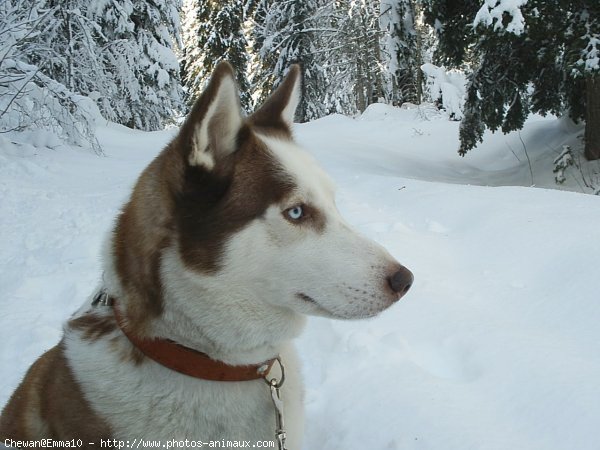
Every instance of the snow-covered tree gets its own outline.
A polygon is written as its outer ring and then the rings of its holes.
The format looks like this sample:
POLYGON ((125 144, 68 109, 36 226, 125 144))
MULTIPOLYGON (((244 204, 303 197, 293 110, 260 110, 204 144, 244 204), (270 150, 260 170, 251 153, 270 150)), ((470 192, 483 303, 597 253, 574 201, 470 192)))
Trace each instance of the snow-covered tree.
POLYGON ((92 95, 96 98, 103 113, 107 118, 132 127, 147 130, 155 130, 172 120, 175 112, 182 106, 182 92, 179 77, 179 64, 173 50, 174 44, 180 40, 179 7, 179 0, 108 0, 101 2, 88 2, 84 0, 76 0, 88 5, 85 9, 87 18, 97 25, 101 51, 99 55, 103 64, 102 71, 96 75, 104 77, 105 82, 100 85, 102 90, 83 92, 92 95))
POLYGON ((70 142, 78 144, 88 141, 98 150, 94 134, 95 123, 102 115, 107 119, 141 129, 150 130, 158 129, 173 118, 174 111, 181 105, 181 89, 179 81, 179 67, 172 48, 179 34, 179 21, 178 0, 106 0, 98 3, 84 0, 3 0, 0 5, 0 126, 3 132, 36 128, 50 129, 70 142))
POLYGON ((485 128, 507 132, 521 128, 528 114, 532 112, 560 114, 567 113, 575 120, 586 119, 585 155, 589 159, 600 159, 600 73, 599 58, 600 36, 600 3, 589 0, 567 0, 556 2, 541 0, 424 0, 427 21, 437 30, 440 41, 439 49, 442 56, 449 65, 459 65, 469 60, 474 70, 469 78, 464 114, 460 129, 461 146, 459 152, 461 156, 481 142, 485 128))
POLYGON ((576 118, 582 118, 586 121, 585 136, 585 155, 587 159, 592 160, 600 159, 600 4, 593 0, 570 1, 571 9, 565 37, 569 38, 566 50, 566 70, 570 72, 567 91, 569 105, 580 104, 578 111, 572 106, 572 115, 576 118))
POLYGON ((466 80, 463 72, 456 70, 447 71, 444 67, 438 67, 430 63, 426 63, 421 66, 421 70, 426 76, 426 86, 430 99, 438 104, 440 108, 445 110, 451 119, 460 121, 463 117, 465 90, 466 80))
POLYGON ((247 41, 243 31, 243 26, 245 18, 244 0, 211 1, 203 0, 185 0, 183 14, 183 38, 185 53, 183 68, 185 76, 184 82, 187 93, 188 103, 192 103, 200 94, 205 84, 210 77, 215 66, 222 60, 226 60, 234 67, 241 96, 242 105, 248 112, 251 108, 250 84, 247 77, 248 65, 247 41))
POLYGON ((90 2, 86 0, 34 0, 39 8, 52 8, 54 17, 37 37, 49 50, 47 54, 31 54, 31 63, 44 65, 44 74, 63 84, 74 92, 88 96, 96 101, 105 118, 135 128, 150 130, 157 130, 173 118, 173 112, 180 107, 182 94, 179 78, 179 64, 172 49, 174 45, 173 39, 179 39, 179 21, 178 0, 108 0, 100 2, 90 2))
POLYGON ((382 31, 379 26, 379 3, 374 0, 339 0, 335 2, 322 2, 312 16, 311 27, 314 52, 311 57, 321 72, 324 82, 315 83, 315 96, 322 103, 324 112, 335 113, 353 114, 364 111, 368 105, 385 97, 384 80, 385 67, 382 61, 380 42, 382 31))
POLYGON ((348 55, 354 58, 354 62, 356 81, 355 88, 357 105, 357 109, 362 112, 370 104, 378 101, 384 95, 383 82, 383 75, 384 71, 380 49, 379 8, 378 2, 370 0, 363 0, 359 2, 351 0, 348 5, 348 11, 350 20, 345 32, 348 55))
POLYGON ((47 75, 52 72, 52 65, 56 58, 53 50, 42 37, 55 25, 55 18, 59 11, 57 6, 43 7, 37 0, 6 0, 0 4, 0 133, 11 133, 34 129, 46 129, 68 142, 77 145, 91 145, 96 152, 101 152, 100 148, 94 136, 96 123, 101 117, 97 107, 92 100, 74 92, 73 85, 66 86, 47 75))
POLYGON ((323 68, 317 55, 318 50, 316 29, 319 15, 319 5, 317 0, 262 0, 255 6, 253 38, 256 52, 256 75, 253 80, 258 101, 262 101, 283 79, 290 65, 296 63, 300 64, 303 72, 302 87, 302 100, 297 110, 297 117, 301 122, 324 116, 323 98, 326 81, 323 68))
POLYGON ((420 104, 421 96, 421 80, 419 68, 422 64, 420 41, 415 20, 418 12, 414 0, 382 0, 380 7, 380 24, 383 31, 382 42, 383 59, 387 70, 385 74, 386 84, 385 88, 386 100, 390 103, 398 105, 406 101, 420 104))

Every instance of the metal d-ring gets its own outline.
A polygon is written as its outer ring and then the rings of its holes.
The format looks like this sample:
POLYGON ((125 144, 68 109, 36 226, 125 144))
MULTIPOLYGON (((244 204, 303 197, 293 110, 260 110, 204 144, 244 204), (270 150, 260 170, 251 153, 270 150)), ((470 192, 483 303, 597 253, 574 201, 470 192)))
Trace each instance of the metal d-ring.
POLYGON ((275 358, 279 365, 281 373, 281 377, 278 381, 275 377, 269 379, 267 374, 265 374, 263 378, 264 380, 268 385, 273 387, 277 389, 280 389, 284 383, 285 379, 285 368, 283 364, 282 363, 281 358, 282 357, 278 356, 275 358))

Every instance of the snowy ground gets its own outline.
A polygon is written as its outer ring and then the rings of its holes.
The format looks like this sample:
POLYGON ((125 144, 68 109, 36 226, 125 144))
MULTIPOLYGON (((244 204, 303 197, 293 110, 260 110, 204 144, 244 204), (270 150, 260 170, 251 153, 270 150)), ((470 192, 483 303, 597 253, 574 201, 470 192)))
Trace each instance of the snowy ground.
MULTIPOLYGON (((536 450, 600 449, 600 275, 600 197, 527 186, 554 187, 550 154, 575 141, 580 130, 558 119, 532 117, 520 134, 486 136, 486 143, 463 159, 457 156, 457 124, 420 110, 401 110, 375 105, 359 119, 332 116, 297 127, 297 139, 319 159, 338 184, 338 203, 343 214, 361 231, 384 245, 416 275, 415 285, 404 300, 373 320, 349 322, 312 319, 298 344, 305 368, 307 425, 305 449, 536 450), (532 162, 532 179, 521 139, 532 162)), ((82 149, 18 147, 0 140, 0 343, 0 405, 4 403, 33 359, 60 340, 61 324, 94 288, 100 272, 99 245, 138 174, 175 132, 141 133, 111 124, 100 131, 107 157, 98 157, 82 149)), ((580 190, 575 182, 566 188, 580 190)))

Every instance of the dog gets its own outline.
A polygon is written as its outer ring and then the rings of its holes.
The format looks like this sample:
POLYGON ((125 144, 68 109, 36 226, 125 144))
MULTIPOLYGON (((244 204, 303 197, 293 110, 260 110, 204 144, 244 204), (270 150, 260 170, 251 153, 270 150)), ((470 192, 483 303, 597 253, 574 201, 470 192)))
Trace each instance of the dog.
POLYGON ((243 118, 233 68, 226 62, 220 63, 174 139, 142 172, 105 245, 103 280, 98 289, 65 325, 63 339, 33 364, 3 410, 0 420, 0 437, 5 445, 20 446, 19 441, 46 439, 74 442, 86 448, 130 446, 157 439, 165 445, 195 447, 212 442, 246 444, 284 440, 280 448, 300 449, 303 431, 302 385, 299 364, 292 342, 303 329, 306 314, 339 319, 357 319, 375 316, 401 298, 413 283, 413 275, 383 248, 352 230, 336 210, 333 184, 314 159, 293 141, 292 124, 301 95, 301 70, 292 65, 285 79, 257 111, 243 118), (278 420, 278 400, 285 405, 285 429, 278 420))

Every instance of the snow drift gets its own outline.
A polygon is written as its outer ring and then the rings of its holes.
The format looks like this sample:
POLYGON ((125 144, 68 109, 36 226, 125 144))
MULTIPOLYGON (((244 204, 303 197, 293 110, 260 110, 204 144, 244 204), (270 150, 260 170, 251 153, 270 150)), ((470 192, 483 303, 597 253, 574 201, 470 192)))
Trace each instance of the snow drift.
MULTIPOLYGON (((600 246, 600 197, 527 186, 555 186, 546 153, 574 140, 578 132, 559 120, 532 116, 520 134, 486 136, 485 144, 464 159, 456 157, 458 123, 440 119, 421 108, 404 110, 375 105, 358 120, 334 115, 297 127, 297 139, 318 158, 338 184, 338 207, 355 227, 379 242, 415 273, 415 284, 404 300, 373 320, 345 322, 312 318, 298 345, 304 364, 307 418, 305 449, 514 449, 533 450, 596 449, 600 440, 600 327, 600 279, 596 273, 600 246), (521 140, 528 149, 534 181, 523 153, 521 140)), ((0 142, 0 263, 1 361, 0 404, 4 404, 33 360, 60 339, 61 325, 92 291, 100 276, 99 254, 102 240, 138 174, 172 136, 174 131, 146 133, 112 125, 100 129, 99 138, 107 157, 68 147, 45 149, 0 142)))

